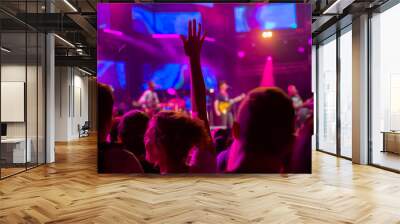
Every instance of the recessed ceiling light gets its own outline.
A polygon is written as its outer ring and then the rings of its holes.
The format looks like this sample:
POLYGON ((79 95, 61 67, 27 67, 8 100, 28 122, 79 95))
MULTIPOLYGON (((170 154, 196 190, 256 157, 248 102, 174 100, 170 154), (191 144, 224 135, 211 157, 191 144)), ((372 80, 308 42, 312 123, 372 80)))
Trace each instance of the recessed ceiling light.
POLYGON ((66 44, 73 48, 75 48, 75 45, 74 45, 70 42, 60 36, 56 34, 53 35, 62 41, 66 44))
POLYGON ((68 0, 64 0, 64 3, 68 5, 74 12, 78 12, 78 11, 68 0))
POLYGON ((6 48, 2 47, 1 46, 1 51, 3 51, 7 53, 10 53, 12 51, 6 48))
POLYGON ((79 70, 84 73, 91 76, 92 74, 93 76, 93 74, 89 72, 78 67, 78 71, 79 70))

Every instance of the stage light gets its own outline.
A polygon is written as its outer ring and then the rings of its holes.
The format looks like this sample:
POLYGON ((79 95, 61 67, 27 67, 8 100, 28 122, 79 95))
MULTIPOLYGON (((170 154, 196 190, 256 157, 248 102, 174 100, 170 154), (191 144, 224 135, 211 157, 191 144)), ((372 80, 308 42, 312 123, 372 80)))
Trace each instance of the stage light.
POLYGON ((272 31, 265 31, 263 32, 262 33, 262 37, 265 38, 271 38, 273 34, 272 31))
POLYGON ((210 93, 214 93, 214 89, 212 87, 209 91, 210 93))
POLYGON ((123 36, 123 33, 120 31, 110 29, 106 28, 102 30, 106 33, 112 34, 118 36, 123 36))
POLYGON ((152 38, 157 39, 179 39, 180 37, 180 35, 178 34, 152 34, 152 38))
POLYGON ((272 56, 268 56, 266 60, 266 62, 264 68, 263 75, 261 81, 260 86, 266 87, 270 87, 275 86, 275 82, 273 69, 273 65, 272 56))
POLYGON ((171 95, 176 95, 176 90, 173 88, 168 88, 167 91, 168 94, 171 95))
POLYGON ((245 56, 245 52, 243 51, 238 51, 237 55, 238 55, 239 58, 243 58, 245 56))
POLYGON ((210 42, 214 42, 217 40, 215 38, 207 37, 206 35, 205 40, 206 41, 210 42))

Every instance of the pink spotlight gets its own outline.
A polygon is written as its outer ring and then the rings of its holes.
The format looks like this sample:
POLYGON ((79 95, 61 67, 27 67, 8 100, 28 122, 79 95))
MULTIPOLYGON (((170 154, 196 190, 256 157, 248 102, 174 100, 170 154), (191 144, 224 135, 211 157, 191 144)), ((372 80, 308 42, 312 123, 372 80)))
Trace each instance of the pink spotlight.
POLYGON ((298 47, 297 50, 299 53, 304 53, 305 52, 305 48, 303 47, 298 47))
POLYGON ((205 41, 211 42, 215 42, 216 41, 215 38, 207 37, 205 37, 205 41))
MULTIPOLYGON (((152 34, 152 38, 157 39, 179 39, 180 37, 180 35, 178 34, 152 34)), ((211 42, 215 42, 216 40, 213 38, 209 37, 205 37, 205 41, 211 42)))
POLYGON ((239 58, 243 58, 245 56, 245 52, 243 51, 238 51, 237 55, 238 55, 239 58))
POLYGON ((106 28, 102 30, 106 33, 107 33, 119 36, 121 36, 124 34, 120 31, 114 30, 106 28))
POLYGON ((180 38, 180 35, 176 34, 152 34, 152 38, 157 39, 176 39, 180 38))
POLYGON ((171 95, 176 95, 176 90, 173 88, 168 88, 167 91, 168 94, 171 95))
POLYGON ((271 87, 275 86, 275 82, 273 74, 273 61, 271 56, 268 56, 265 65, 263 75, 261 81, 260 86, 267 87, 271 87))

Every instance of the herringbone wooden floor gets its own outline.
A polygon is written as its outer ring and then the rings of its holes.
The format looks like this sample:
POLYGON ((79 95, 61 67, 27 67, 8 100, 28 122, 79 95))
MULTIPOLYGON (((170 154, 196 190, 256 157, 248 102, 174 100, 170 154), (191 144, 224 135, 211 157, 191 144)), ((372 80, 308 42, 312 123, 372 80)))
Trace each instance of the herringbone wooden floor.
POLYGON ((400 175, 367 166, 352 165, 351 162, 318 152, 313 153, 313 175, 307 175, 242 175, 187 177, 173 176, 163 177, 153 176, 97 175, 96 170, 96 144, 93 137, 79 141, 57 145, 57 163, 40 167, 7 179, 0 181, 0 223, 386 223, 400 223, 400 175))

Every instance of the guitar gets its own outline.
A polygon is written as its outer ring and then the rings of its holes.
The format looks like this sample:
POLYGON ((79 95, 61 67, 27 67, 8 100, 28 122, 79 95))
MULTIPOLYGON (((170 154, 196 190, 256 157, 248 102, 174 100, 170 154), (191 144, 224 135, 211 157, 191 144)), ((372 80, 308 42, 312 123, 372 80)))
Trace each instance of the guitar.
POLYGON ((153 105, 151 105, 151 106, 144 103, 140 103, 139 101, 132 101, 132 105, 133 109, 141 110, 145 112, 146 113, 151 116, 155 114, 161 110, 161 106, 164 105, 161 103, 153 105))
POLYGON ((245 98, 245 94, 243 92, 242 94, 226 102, 222 101, 219 101, 218 104, 218 112, 220 112, 222 114, 227 114, 228 112, 234 104, 239 102, 245 98))

